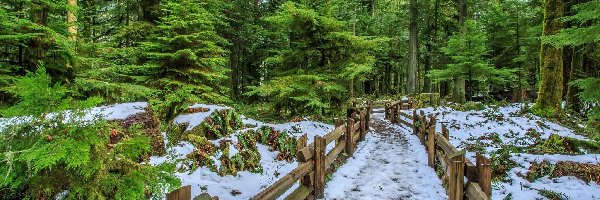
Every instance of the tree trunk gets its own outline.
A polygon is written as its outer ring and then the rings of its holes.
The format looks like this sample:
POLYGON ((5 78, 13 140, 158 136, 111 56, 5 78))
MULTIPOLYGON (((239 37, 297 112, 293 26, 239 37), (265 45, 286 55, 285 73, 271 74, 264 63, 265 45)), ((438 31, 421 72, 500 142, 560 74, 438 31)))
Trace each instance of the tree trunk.
POLYGON ((232 48, 233 48, 230 55, 230 57, 231 77, 232 99, 237 100, 239 95, 239 77, 238 73, 239 63, 237 46, 232 48))
MULTIPOLYGON (((25 70, 29 71, 33 71, 38 66, 39 62, 43 57, 45 53, 47 48, 45 44, 43 36, 38 36, 30 40, 29 48, 27 49, 25 57, 27 58, 27 68, 22 68, 22 70, 24 75, 25 70)), ((30 16, 33 23, 44 26, 47 24, 48 18, 48 13, 50 9, 48 5, 43 2, 39 0, 32 0, 32 7, 30 16)))
MULTIPOLYGON (((464 77, 460 76, 454 78, 454 85, 453 98, 456 103, 462 103, 466 102, 465 95, 465 81, 464 77)), ((466 34, 466 27, 464 27, 464 24, 467 17, 467 0, 459 0, 459 25, 461 28, 461 34, 466 34)))
MULTIPOLYGON (((551 45, 542 43, 541 47, 540 66, 540 86, 538 98, 535 106, 546 114, 557 114, 562 111, 561 104, 563 89, 563 63, 562 50, 551 45)), ((563 15, 564 8, 562 0, 545 0, 545 6, 543 28, 543 36, 556 34, 562 27, 562 23, 560 19, 563 15)))
POLYGON ((410 55, 409 56, 409 67, 408 76, 407 93, 413 94, 418 92, 418 40, 417 19, 418 15, 417 4, 417 0, 410 0, 410 13, 411 17, 410 22, 409 51, 410 55))
POLYGON ((159 18, 158 12, 160 8, 160 0, 142 0, 142 5, 141 3, 143 17, 142 17, 144 21, 154 24, 159 18))
POLYGON ((77 0, 67 0, 68 9, 67 14, 67 16, 68 32, 71 39, 71 40, 75 41, 77 38, 77 23, 76 25, 77 19, 76 15, 77 5, 77 0))
MULTIPOLYGON (((583 64, 584 52, 583 48, 577 47, 573 47, 573 50, 571 64, 569 82, 582 78, 583 68, 583 64)), ((566 96, 567 106, 572 109, 578 113, 581 111, 581 107, 579 99, 576 95, 580 92, 579 88, 570 84, 567 87, 567 94, 566 96)))

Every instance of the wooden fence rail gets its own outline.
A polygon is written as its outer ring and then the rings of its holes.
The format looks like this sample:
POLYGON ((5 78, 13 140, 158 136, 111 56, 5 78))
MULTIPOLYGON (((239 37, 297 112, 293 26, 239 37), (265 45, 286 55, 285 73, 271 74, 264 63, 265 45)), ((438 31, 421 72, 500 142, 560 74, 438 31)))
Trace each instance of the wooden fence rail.
POLYGON ((411 98, 407 101, 398 101, 386 104, 385 111, 386 118, 394 123, 399 123, 407 126, 413 129, 413 134, 417 135, 421 142, 425 146, 428 156, 428 165, 435 169, 441 169, 442 173, 441 178, 447 191, 450 200, 461 200, 465 198, 479 200, 485 200, 491 198, 491 161, 477 152, 475 165, 465 157, 466 151, 462 150, 460 151, 449 142, 449 132, 445 125, 442 125, 442 133, 436 133, 436 118, 432 115, 426 116, 422 110, 418 112, 413 109, 412 116, 399 110, 406 110, 409 108, 414 108, 414 102, 411 98), (464 182, 466 176, 467 183, 464 182))
POLYGON ((339 118, 336 122, 336 128, 332 131, 323 136, 315 136, 313 144, 307 144, 307 138, 306 134, 301 137, 297 140, 297 151, 296 156, 299 166, 250 199, 263 200, 277 199, 287 191, 299 180, 299 187, 290 193, 285 199, 312 199, 324 197, 325 181, 326 175, 333 173, 331 166, 336 160, 345 159, 344 153, 348 156, 352 156, 358 141, 363 141, 368 129, 373 104, 370 100, 367 105, 353 108, 349 113, 345 123, 339 118), (336 146, 327 153, 326 146, 334 141, 336 146))

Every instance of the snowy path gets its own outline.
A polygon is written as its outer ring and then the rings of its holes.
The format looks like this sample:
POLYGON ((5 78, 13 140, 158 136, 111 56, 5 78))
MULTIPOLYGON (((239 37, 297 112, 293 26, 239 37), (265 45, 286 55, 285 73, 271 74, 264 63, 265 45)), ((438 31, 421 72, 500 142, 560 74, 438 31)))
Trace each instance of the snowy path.
POLYGON ((411 135, 411 131, 402 126, 391 124, 385 120, 382 113, 373 113, 371 121, 371 131, 367 135, 365 141, 361 142, 356 150, 353 158, 348 159, 347 163, 340 167, 338 171, 333 174, 331 181, 326 184, 325 199, 447 199, 447 195, 439 179, 432 168, 427 166, 427 154, 416 136, 411 135))

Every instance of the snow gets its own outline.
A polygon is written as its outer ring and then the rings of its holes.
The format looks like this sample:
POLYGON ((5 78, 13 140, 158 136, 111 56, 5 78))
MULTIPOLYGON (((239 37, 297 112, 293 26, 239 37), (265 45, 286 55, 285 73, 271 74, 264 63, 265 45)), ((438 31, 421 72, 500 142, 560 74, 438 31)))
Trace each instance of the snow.
MULTIPOLYGON (((258 151, 261 155, 260 163, 263 168, 263 173, 253 173, 246 171, 238 172, 236 176, 230 175, 221 177, 216 173, 205 167, 201 167, 193 171, 188 169, 174 174, 181 179, 182 185, 191 185, 192 189, 192 197, 199 195, 205 192, 213 196, 217 196, 221 199, 249 199, 261 191, 298 166, 298 162, 277 161, 276 159, 278 152, 271 152, 267 146, 261 144, 257 144, 258 151), (234 196, 231 192, 236 190, 242 193, 234 196)), ((293 122, 281 124, 271 124, 262 122, 242 116, 242 120, 245 125, 252 125, 257 127, 238 130, 232 135, 215 140, 210 140, 213 144, 218 145, 221 140, 231 140, 230 151, 230 156, 234 155, 239 151, 233 147, 238 141, 236 135, 251 129, 257 129, 263 126, 269 126, 280 131, 287 131, 297 138, 306 132, 310 144, 316 135, 324 135, 332 131, 334 127, 328 124, 309 121, 293 122)), ((178 144, 168 148, 166 156, 155 156, 150 158, 150 164, 156 165, 167 162, 176 162, 178 167, 182 167, 186 155, 194 151, 194 146, 187 141, 183 141, 178 144)), ((229 109, 228 107, 202 104, 195 104, 196 107, 210 108, 208 112, 181 115, 175 118, 175 123, 190 123, 189 129, 198 125, 213 112, 224 109, 229 109)), ((217 155, 212 157, 217 165, 221 164, 218 159, 221 155, 217 155)))
MULTIPOLYGON (((488 107, 480 111, 458 111, 447 107, 429 108, 418 109, 428 114, 435 114, 437 121, 436 131, 441 132, 441 124, 446 124, 450 132, 450 142, 459 149, 464 148, 464 144, 479 142, 486 144, 485 151, 489 153, 497 150, 505 144, 510 144, 521 147, 525 147, 533 144, 534 140, 526 132, 533 130, 540 134, 542 140, 546 139, 553 134, 585 140, 589 140, 587 138, 576 134, 573 130, 560 125, 530 114, 518 115, 523 106, 532 106, 523 104, 512 104, 504 107, 488 107), (479 139, 483 136, 488 136, 493 133, 497 133, 501 141, 500 144, 494 144, 488 139, 479 139)), ((594 182, 588 183, 571 176, 552 178, 545 176, 533 182, 527 181, 524 177, 532 163, 538 163, 545 160, 554 164, 560 161, 570 161, 580 163, 600 164, 600 154, 572 155, 553 155, 513 154, 510 159, 517 162, 519 166, 512 169, 508 172, 508 182, 493 182, 492 199, 503 199, 510 195, 515 199, 547 199, 540 194, 539 190, 544 189, 563 194, 572 199, 600 199, 600 186, 594 182)), ((474 162, 474 152, 468 152, 466 156, 474 162)), ((402 112, 412 114, 412 110, 403 110, 402 112)))
MULTIPOLYGON (((80 122, 89 122, 95 119, 101 118, 107 120, 121 120, 137 114, 145 112, 145 110, 148 106, 148 102, 131 102, 129 103, 123 103, 111 105, 102 106, 89 109, 84 111, 85 115, 81 118, 72 118, 72 111, 67 111, 61 112, 65 115, 63 121, 68 122, 74 120, 80 122)), ((33 119, 31 116, 21 116, 23 117, 0 118, 0 131, 7 127, 11 125, 16 125, 20 124, 31 123, 33 119)), ((57 117, 58 113, 50 113, 46 116, 47 120, 52 118, 57 117)))
POLYGON ((207 117, 215 111, 225 110, 226 109, 230 109, 229 107, 216 105, 200 104, 195 104, 191 106, 188 107, 191 108, 205 108, 210 109, 206 112, 200 112, 188 114, 183 114, 178 116, 173 120, 177 124, 189 123, 187 130, 191 130, 195 127, 201 124, 204 120, 207 117))
MULTIPOLYGON (((464 147, 463 142, 468 142, 469 140, 476 140, 486 144, 490 144, 491 140, 480 140, 478 137, 487 136, 493 133, 497 133, 503 144, 511 144, 521 147, 530 146, 534 141, 526 135, 529 130, 534 130, 541 134, 542 139, 548 138, 553 134, 570 137, 578 139, 587 139, 584 137, 576 134, 570 129, 560 126, 560 125, 530 114, 519 116, 517 114, 524 104, 512 104, 508 106, 495 108, 489 107, 480 111, 459 111, 448 107, 428 108, 419 109, 419 111, 423 110, 426 114, 435 114, 437 119, 436 131, 441 133, 442 125, 445 123, 450 132, 450 142, 459 149, 464 147), (544 124, 544 126, 539 125, 544 124)), ((494 145, 486 145, 486 152, 492 152, 497 150, 500 146, 494 145)), ((408 113, 412 115, 412 110, 403 110, 402 112, 408 113)))
POLYGON ((390 124, 388 120, 384 122, 382 113, 372 114, 372 119, 377 122, 372 124, 373 129, 366 135, 366 139, 358 145, 354 155, 333 174, 331 181, 326 184, 325 199, 444 199, 448 198, 440 180, 432 168, 427 165, 427 155, 424 148, 417 137, 403 127, 390 124), (382 123, 378 127, 374 127, 376 123, 382 123))
POLYGON ((545 199, 540 195, 538 190, 545 189, 564 194, 571 199, 600 199, 600 186, 594 182, 587 183, 575 177, 570 176, 566 176, 554 178, 550 178, 547 176, 541 178, 531 183, 523 177, 527 172, 532 163, 539 163, 545 160, 555 165, 558 161, 569 161, 583 163, 595 164, 600 163, 600 154, 574 155, 543 155, 522 154, 518 155, 514 155, 510 158, 521 166, 510 169, 508 175, 509 182, 500 182, 494 185, 493 189, 492 199, 503 199, 510 194, 513 199, 545 199))

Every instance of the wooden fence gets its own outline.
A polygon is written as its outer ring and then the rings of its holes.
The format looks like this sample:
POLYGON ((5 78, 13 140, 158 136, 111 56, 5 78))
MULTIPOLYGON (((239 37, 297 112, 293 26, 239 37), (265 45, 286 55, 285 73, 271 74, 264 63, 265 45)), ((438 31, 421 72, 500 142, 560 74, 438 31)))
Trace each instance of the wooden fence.
POLYGON ((299 180, 299 187, 289 194, 285 199, 311 199, 324 197, 325 181, 326 175, 333 173, 332 165, 336 160, 340 162, 353 154, 356 147, 357 142, 364 140, 366 134, 368 129, 373 102, 369 101, 368 105, 355 108, 349 113, 345 123, 339 120, 336 123, 336 128, 332 131, 323 136, 315 136, 313 144, 307 144, 307 135, 305 134, 297 140, 297 151, 296 155, 298 164, 296 168, 256 195, 251 199, 262 200, 266 200, 277 199, 287 191, 299 180), (335 141, 335 147, 327 152, 326 146, 335 141), (340 156, 344 154, 345 152, 346 156, 340 156))
POLYGON ((436 133, 436 118, 432 115, 426 116, 422 110, 417 114, 416 108, 411 115, 399 111, 404 110, 412 107, 415 103, 410 100, 403 101, 398 101, 387 104, 385 108, 385 117, 393 122, 402 124, 413 129, 413 134, 417 135, 422 143, 425 147, 428 154, 428 163, 430 167, 443 172, 441 178, 447 191, 450 200, 461 200, 465 198, 479 200, 489 199, 491 195, 491 160, 479 154, 476 155, 476 164, 465 158, 465 150, 460 151, 449 142, 449 132, 445 125, 442 125, 442 133, 436 133), (465 183, 465 176, 467 181, 465 183))

